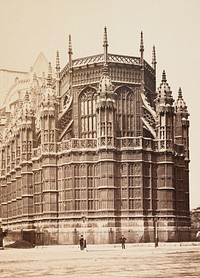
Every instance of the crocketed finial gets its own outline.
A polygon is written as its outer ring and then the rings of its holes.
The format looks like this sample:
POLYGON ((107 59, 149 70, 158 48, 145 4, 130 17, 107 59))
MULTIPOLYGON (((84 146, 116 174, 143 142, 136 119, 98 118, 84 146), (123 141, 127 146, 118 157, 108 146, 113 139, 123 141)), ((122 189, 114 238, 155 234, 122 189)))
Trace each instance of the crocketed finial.
POLYGON ((108 28, 104 27, 104 33, 103 46, 106 47, 108 46, 108 40, 107 33, 107 29, 108 28))
POLYGON ((72 49, 72 45, 71 34, 69 34, 69 38, 68 49, 68 53, 69 55, 73 54, 72 49))
POLYGON ((162 76, 162 82, 166 82, 167 81, 166 77, 166 73, 164 69, 163 71, 162 76))
POLYGON ((179 87, 178 93, 178 97, 176 103, 175 102, 176 112, 181 112, 183 114, 184 112, 184 116, 186 119, 189 115, 187 108, 187 107, 186 103, 183 98, 182 91, 181 87, 179 87))
POLYGON ((104 31, 103 45, 104 49, 104 63, 107 63, 108 59, 108 42, 107 33, 107 29, 105 26, 104 31))
POLYGON ((141 34, 140 47, 140 52, 144 52, 144 46, 143 37, 143 33, 141 30, 141 34))
POLYGON ((24 101, 27 102, 29 101, 29 94, 27 90, 26 89, 25 98, 24 96, 24 101))
POLYGON ((57 49, 56 56, 56 70, 59 71, 60 71, 60 61, 59 56, 59 52, 57 49))
POLYGON ((179 88, 178 95, 178 99, 182 99, 182 90, 180 86, 179 88))
POLYGON ((48 69, 47 84, 48 87, 51 87, 52 85, 52 69, 51 64, 49 61, 48 69))
POLYGON ((152 65, 155 65, 156 63, 156 56, 155 45, 153 45, 152 54, 152 65))
POLYGON ((72 48, 72 44, 71 35, 69 35, 69 42, 68 47, 69 63, 70 71, 71 73, 72 65, 72 53, 73 55, 72 48))

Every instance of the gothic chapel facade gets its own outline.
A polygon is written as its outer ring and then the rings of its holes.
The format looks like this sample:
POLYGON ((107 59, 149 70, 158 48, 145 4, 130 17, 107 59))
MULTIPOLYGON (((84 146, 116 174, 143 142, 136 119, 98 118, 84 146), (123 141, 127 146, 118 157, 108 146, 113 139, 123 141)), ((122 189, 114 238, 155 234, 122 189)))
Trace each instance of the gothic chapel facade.
POLYGON ((117 243, 122 233, 126 236, 128 242, 153 242, 155 238, 155 229, 158 234, 159 241, 184 241, 190 239, 189 190, 189 124, 187 108, 180 88, 175 103, 164 70, 160 85, 156 92, 156 61, 155 48, 153 48, 152 67, 144 59, 143 35, 141 32, 140 57, 132 57, 121 55, 109 54, 107 32, 105 27, 103 45, 103 54, 77 59, 72 59, 72 48, 71 39, 69 35, 68 64, 60 71, 59 53, 57 51, 55 73, 49 64, 48 74, 40 75, 33 71, 24 78, 18 78, 8 93, 6 103, 0 111, 1 122, 0 155, 0 193, 1 227, 13 233, 29 233, 33 235, 37 244, 76 244, 81 234, 86 237, 88 244, 109 243, 117 243))

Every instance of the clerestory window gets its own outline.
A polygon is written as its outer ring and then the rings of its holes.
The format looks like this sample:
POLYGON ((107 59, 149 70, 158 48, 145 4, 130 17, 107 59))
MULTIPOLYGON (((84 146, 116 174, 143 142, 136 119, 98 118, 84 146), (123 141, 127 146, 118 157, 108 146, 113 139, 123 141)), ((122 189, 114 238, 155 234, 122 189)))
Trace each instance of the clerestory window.
POLYGON ((134 92, 130 89, 126 87, 122 87, 116 91, 117 95, 117 136, 122 137, 133 137, 134 135, 134 119, 135 109, 134 92))
POLYGON ((80 136, 83 138, 95 138, 96 136, 96 92, 95 90, 91 88, 87 88, 81 93, 80 98, 80 123, 80 136))

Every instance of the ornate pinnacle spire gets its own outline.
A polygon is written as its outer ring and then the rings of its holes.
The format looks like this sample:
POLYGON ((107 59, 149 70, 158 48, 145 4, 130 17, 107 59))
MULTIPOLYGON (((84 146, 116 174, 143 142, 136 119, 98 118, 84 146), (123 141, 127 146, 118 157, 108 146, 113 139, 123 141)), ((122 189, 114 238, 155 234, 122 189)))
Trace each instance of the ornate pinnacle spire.
POLYGON ((176 112, 186 113, 185 114, 186 117, 187 115, 186 119, 189 115, 189 113, 188 112, 186 103, 183 98, 181 87, 179 87, 178 96, 178 98, 175 104, 176 110, 176 112))
POLYGON ((158 89, 157 102, 165 106, 168 105, 168 106, 172 106, 172 105, 174 101, 172 96, 172 92, 170 88, 170 87, 167 82, 165 70, 163 70, 161 83, 158 89))
POLYGON ((27 90, 26 91, 24 99, 25 102, 29 102, 29 94, 27 90))
POLYGON ((23 106, 23 101, 20 97, 19 103, 19 107, 22 108, 23 106))
POLYGON ((103 45, 104 47, 108 46, 108 42, 107 33, 107 29, 108 28, 104 27, 104 34, 103 45))
POLYGON ((24 103, 22 108, 23 112, 24 115, 27 116, 31 114, 32 112, 31 106, 29 93, 27 89, 24 97, 24 103))
POLYGON ((152 66, 155 67, 156 62, 157 64, 156 59, 156 54, 155 47, 153 44, 152 57, 152 66))
POLYGON ((47 82, 47 87, 51 87, 52 85, 52 69, 50 61, 49 63, 48 71, 47 82))
POLYGON ((59 72, 60 70, 60 61, 59 56, 59 52, 57 49, 56 56, 56 71, 59 72))
POLYGON ((182 99, 183 98, 182 95, 182 91, 180 86, 179 88, 178 95, 178 99, 182 99))
POLYGON ((56 56, 56 95, 59 96, 60 92, 60 82, 59 84, 60 78, 60 63, 59 52, 57 49, 56 56))
POLYGON ((141 35, 140 48, 140 52, 144 52, 144 46, 143 37, 143 33, 141 30, 141 35))
POLYGON ((71 38, 71 34, 69 34, 69 38, 68 49, 68 54, 71 55, 73 54, 72 49, 72 43, 71 38))
POLYGON ((161 81, 162 83, 167 82, 166 75, 166 73, 164 69, 162 75, 162 80, 161 81))
POLYGON ((108 42, 107 33, 107 29, 108 28, 104 27, 104 36, 103 40, 104 54, 104 62, 107 63, 108 59, 108 42))
POLYGON ((71 35, 69 35, 69 42, 68 47, 69 61, 69 66, 71 70, 72 68, 72 54, 73 54, 72 50, 72 46, 71 35))

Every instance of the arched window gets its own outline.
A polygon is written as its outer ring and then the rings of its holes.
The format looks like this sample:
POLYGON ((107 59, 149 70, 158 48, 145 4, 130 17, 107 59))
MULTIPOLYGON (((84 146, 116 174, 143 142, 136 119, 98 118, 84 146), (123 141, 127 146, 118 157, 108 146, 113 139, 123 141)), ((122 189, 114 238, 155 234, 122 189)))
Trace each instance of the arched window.
POLYGON ((95 138, 96 136, 96 92, 95 90, 91 88, 86 88, 81 94, 79 98, 80 107, 79 112, 80 110, 79 116, 80 114, 80 136, 83 138, 95 138))
POLYGON ((126 87, 122 87, 116 91, 117 95, 117 136, 122 137, 133 137, 134 135, 134 122, 135 114, 135 103, 134 92, 130 89, 126 87))

